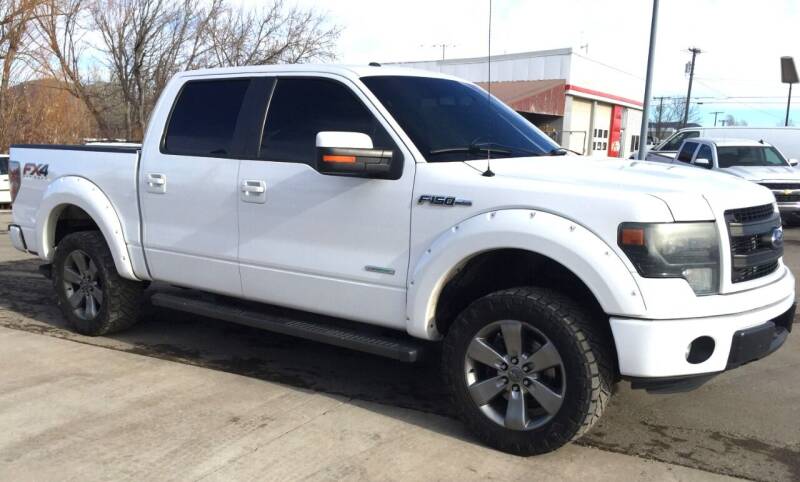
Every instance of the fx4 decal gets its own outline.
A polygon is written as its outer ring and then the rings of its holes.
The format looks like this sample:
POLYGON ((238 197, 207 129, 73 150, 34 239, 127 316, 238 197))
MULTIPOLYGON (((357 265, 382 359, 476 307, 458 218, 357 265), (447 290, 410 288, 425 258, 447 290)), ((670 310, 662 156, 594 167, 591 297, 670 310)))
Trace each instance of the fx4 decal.
POLYGON ((26 163, 23 168, 23 172, 22 174, 24 178, 43 179, 47 178, 49 168, 49 164, 44 164, 26 163))
POLYGON ((433 205, 446 206, 450 207, 455 206, 471 206, 473 201, 469 200, 459 199, 451 196, 427 195, 421 195, 418 200, 418 204, 422 204, 427 203, 433 205))

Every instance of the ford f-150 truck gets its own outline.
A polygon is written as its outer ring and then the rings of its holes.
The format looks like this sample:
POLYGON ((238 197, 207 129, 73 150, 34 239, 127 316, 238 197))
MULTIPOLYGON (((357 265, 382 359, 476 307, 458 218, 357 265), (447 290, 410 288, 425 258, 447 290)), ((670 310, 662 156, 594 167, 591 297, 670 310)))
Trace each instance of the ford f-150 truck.
POLYGON ((660 391, 689 389, 717 374, 768 355, 783 344, 792 326, 795 302, 794 278, 782 261, 782 227, 774 197, 768 189, 734 177, 689 167, 614 159, 598 160, 569 155, 532 124, 473 84, 451 77, 392 67, 302 66, 253 67, 186 72, 172 78, 154 109, 141 147, 17 145, 11 148, 13 223, 8 230, 14 246, 44 259, 43 272, 50 276, 63 314, 80 334, 103 335, 127 328, 137 320, 145 287, 153 304, 412 362, 426 353, 442 353, 443 382, 451 392, 455 410, 479 438, 494 447, 517 454, 545 453, 581 436, 599 419, 618 380, 630 380, 634 387, 660 391))

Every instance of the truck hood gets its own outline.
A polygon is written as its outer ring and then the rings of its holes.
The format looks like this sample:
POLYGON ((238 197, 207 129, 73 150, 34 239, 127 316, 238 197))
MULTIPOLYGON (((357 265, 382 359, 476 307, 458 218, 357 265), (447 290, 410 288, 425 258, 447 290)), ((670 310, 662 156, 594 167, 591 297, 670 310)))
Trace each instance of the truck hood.
MULTIPOLYGON (((615 158, 589 158, 577 156, 559 156, 504 159, 492 159, 490 168, 497 176, 573 185, 575 189, 598 189, 610 191, 651 195, 663 200, 668 206, 676 221, 688 221, 714 219, 713 211, 720 212, 727 209, 774 203, 774 197, 768 189, 733 176, 688 166, 644 161, 634 161, 615 158)), ((476 169, 485 170, 487 161, 466 161, 476 169)))
POLYGON ((729 168, 719 169, 720 172, 729 174, 751 181, 763 181, 767 180, 778 181, 800 181, 800 172, 789 166, 734 166, 729 168))

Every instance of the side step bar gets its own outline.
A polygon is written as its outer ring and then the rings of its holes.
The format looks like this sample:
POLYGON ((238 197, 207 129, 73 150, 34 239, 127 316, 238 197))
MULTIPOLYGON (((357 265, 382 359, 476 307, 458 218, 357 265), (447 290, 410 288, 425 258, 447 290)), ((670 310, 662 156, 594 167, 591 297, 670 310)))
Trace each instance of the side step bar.
POLYGON ((151 303, 156 306, 222 320, 287 335, 324 343, 410 363, 418 361, 423 349, 423 343, 410 337, 394 337, 378 334, 371 334, 372 328, 366 324, 363 330, 314 321, 303 321, 278 314, 253 310, 232 304, 219 303, 206 299, 200 299, 196 297, 156 292, 151 297, 151 303))

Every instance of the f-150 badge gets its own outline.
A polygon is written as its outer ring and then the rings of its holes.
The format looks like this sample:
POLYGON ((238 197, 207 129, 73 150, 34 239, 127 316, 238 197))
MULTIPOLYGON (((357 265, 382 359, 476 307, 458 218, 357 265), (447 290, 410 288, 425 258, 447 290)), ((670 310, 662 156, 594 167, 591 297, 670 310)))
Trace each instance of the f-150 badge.
POLYGON ((421 195, 418 200, 418 204, 422 204, 427 203, 432 205, 447 206, 451 207, 454 206, 471 206, 473 201, 469 200, 459 199, 451 196, 427 195, 421 195))

